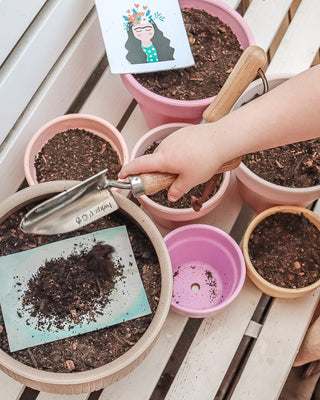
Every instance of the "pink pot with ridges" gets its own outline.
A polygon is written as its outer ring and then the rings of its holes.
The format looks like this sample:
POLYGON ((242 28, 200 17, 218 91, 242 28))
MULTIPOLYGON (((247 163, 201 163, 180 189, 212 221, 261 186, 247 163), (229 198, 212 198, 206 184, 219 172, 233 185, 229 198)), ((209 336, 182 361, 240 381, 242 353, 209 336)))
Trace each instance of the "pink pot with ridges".
MULTIPOLYGON (((179 209, 167 207, 159 204, 155 202, 145 195, 138 197, 138 200, 145 211, 158 223, 164 227, 171 229, 187 224, 191 221, 198 222, 200 218, 212 211, 221 201, 229 185, 231 173, 229 171, 224 173, 222 182, 216 194, 208 200, 204 202, 200 211, 196 212, 191 208, 179 209)), ((175 131, 181 128, 190 125, 185 123, 173 123, 162 125, 151 130, 140 138, 132 150, 130 158, 132 160, 144 154, 145 151, 155 142, 161 142, 166 137, 175 131)))
MULTIPOLYGON (((259 213, 271 207, 279 205, 294 205, 303 207, 307 207, 314 201, 320 197, 320 185, 303 188, 292 188, 279 185, 269 182, 253 172, 242 162, 237 169, 234 170, 237 180, 239 191, 243 199, 255 212, 259 213)), ((231 111, 236 109, 245 103, 253 99, 257 95, 263 94, 263 84, 261 80, 257 79, 249 85, 245 92, 241 95, 233 107, 231 111)), ((270 91, 292 77, 292 74, 273 74, 267 76, 270 91)))
MULTIPOLYGON (((183 122, 196 124, 201 121, 203 112, 213 100, 215 96, 206 99, 194 100, 179 100, 167 98, 159 95, 145 88, 136 80, 132 74, 122 74, 121 78, 125 86, 130 93, 137 101, 149 127, 153 128, 160 125, 173 122, 183 122)), ((179 0, 181 9, 187 7, 198 9, 202 9, 214 16, 218 17, 220 20, 229 26, 237 37, 240 44, 243 49, 255 44, 253 35, 248 25, 239 13, 232 8, 221 1, 217 0, 179 0)))
POLYGON ((113 149, 117 152, 122 165, 129 161, 129 152, 126 143, 121 134, 112 124, 105 120, 94 115, 82 114, 66 114, 49 121, 38 129, 39 130, 33 135, 26 148, 24 159, 24 168, 26 179, 29 185, 32 185, 38 183, 36 175, 36 171, 34 163, 35 159, 42 148, 52 137, 58 133, 71 129, 84 129, 100 137, 106 141, 109 142, 113 149))

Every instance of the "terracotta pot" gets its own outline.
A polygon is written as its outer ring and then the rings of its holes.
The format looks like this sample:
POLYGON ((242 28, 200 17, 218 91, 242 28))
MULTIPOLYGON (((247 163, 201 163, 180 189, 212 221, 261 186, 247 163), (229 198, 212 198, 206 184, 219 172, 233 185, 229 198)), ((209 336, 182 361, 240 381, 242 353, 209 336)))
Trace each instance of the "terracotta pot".
POLYGON ((280 287, 265 280, 257 271, 252 264, 249 252, 249 240, 252 233, 259 223, 270 215, 280 212, 286 213, 301 214, 301 213, 313 224, 320 230, 320 216, 306 208, 297 206, 276 206, 266 210, 257 215, 250 223, 245 232, 242 243, 242 247, 247 269, 247 275, 251 280, 261 291, 270 296, 282 298, 294 298, 303 296, 311 292, 320 286, 320 279, 312 284, 302 288, 293 289, 280 287))
MULTIPOLYGON (((191 222, 200 222, 200 218, 212 211, 221 201, 229 185, 231 175, 230 171, 224 173, 222 182, 216 194, 208 200, 204 202, 200 211, 196 212, 191 208, 180 209, 167 207, 159 204, 152 200, 147 195, 143 195, 137 198, 143 209, 159 224, 169 229, 173 229, 191 222)), ((155 142, 161 142, 166 137, 177 130, 188 125, 184 123, 170 123, 154 128, 142 136, 137 142, 133 148, 130 157, 131 161, 132 160, 144 154, 147 149, 155 142)))
POLYGON ((120 132, 110 123, 96 116, 85 114, 66 114, 50 121, 45 124, 33 135, 26 148, 24 159, 24 169, 27 182, 31 185, 38 183, 36 173, 34 162, 38 154, 46 143, 56 134, 71 129, 85 129, 107 141, 118 154, 121 163, 124 164, 129 161, 129 154, 127 146, 120 132))
MULTIPOLYGON (((148 126, 152 128, 163 124, 175 122, 183 122, 196 124, 201 121, 203 112, 213 100, 215 96, 206 99, 194 100, 179 100, 167 98, 157 94, 145 88, 136 80, 132 74, 122 74, 121 78, 125 86, 131 95, 137 100, 148 126)), ((179 0, 181 9, 187 7, 198 9, 202 9, 212 15, 217 17, 223 22, 229 26, 237 37, 240 44, 243 49, 255 43, 253 35, 249 27, 243 18, 232 8, 221 1, 217 0, 179 0)))
MULTIPOLYGON (((308 206, 314 201, 320 197, 320 185, 303 188, 291 188, 271 183, 260 177, 252 171, 242 162, 237 169, 234 170, 237 180, 239 191, 243 199, 254 211, 258 213, 268 208, 278 205, 296 205, 304 207, 308 206)), ((231 111, 240 107, 245 103, 251 100, 257 96, 263 93, 263 82, 259 79, 251 83, 245 91, 239 98, 234 105, 231 111)), ((271 75, 267 75, 270 89, 271 90, 293 76, 292 74, 275 74, 271 75)))
MULTIPOLYGON (((172 294, 172 269, 169 255, 163 239, 158 230, 151 220, 137 205, 118 193, 114 193, 116 200, 123 211, 139 225, 149 238, 153 245, 159 260, 161 271, 161 293, 158 307, 150 325, 138 342, 129 350, 117 359, 103 366, 85 372, 65 373, 57 373, 39 370, 26 365, 19 362, 0 349, 0 368, 11 377, 25 385, 40 391, 63 394, 87 393, 101 389, 121 379, 136 367, 146 356, 156 341, 169 311, 172 294)), ((4 221, 11 213, 25 205, 67 189, 79 182, 73 181, 54 181, 31 186, 16 193, 2 202, 0 208, 0 224, 4 221)))
POLYGON ((191 224, 176 229, 167 234, 164 239, 168 248, 172 264, 173 277, 173 294, 171 304, 171 309, 180 314, 188 317, 201 318, 212 316, 226 307, 237 297, 241 290, 245 280, 246 270, 244 258, 240 248, 231 236, 220 229, 206 224, 191 224))

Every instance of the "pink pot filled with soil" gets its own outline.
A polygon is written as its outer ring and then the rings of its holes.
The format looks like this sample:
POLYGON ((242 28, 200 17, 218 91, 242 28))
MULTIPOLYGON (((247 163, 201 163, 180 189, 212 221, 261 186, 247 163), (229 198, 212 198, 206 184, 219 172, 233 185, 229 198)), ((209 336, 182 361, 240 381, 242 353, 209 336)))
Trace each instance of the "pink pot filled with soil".
MULTIPOLYGON (((317 166, 320 164, 319 155, 316 159, 313 154, 319 154, 320 144, 319 138, 313 140, 284 146, 255 153, 244 155, 241 163, 238 168, 234 170, 237 180, 239 191, 243 199, 254 211, 258 213, 270 207, 281 205, 295 205, 303 207, 307 207, 314 201, 320 198, 320 186, 318 176, 318 172, 312 172, 312 168, 317 170, 317 166), (296 171, 294 176, 290 173, 290 169, 296 171)), ((233 107, 231 111, 240 107, 254 98, 263 94, 264 87, 260 79, 251 83, 245 91, 239 98, 233 107)), ((290 78, 294 75, 288 74, 274 74, 267 77, 270 91, 290 78)))
POLYGON ((46 123, 33 135, 26 148, 24 159, 25 176, 29 185, 55 180, 84 180, 106 168, 110 169, 107 178, 116 179, 122 165, 128 162, 129 154, 126 143, 121 134, 111 123, 94 115, 82 114, 68 114, 56 118, 46 123))
MULTIPOLYGON (((14 379, 23 384, 36 390, 58 394, 72 395, 96 391, 114 383, 125 376, 141 363, 156 342, 169 312, 172 294, 172 267, 166 245, 159 231, 150 218, 134 203, 118 193, 113 193, 120 209, 79 230, 61 235, 36 235, 23 233, 19 227, 21 220, 29 210, 41 201, 70 188, 80 182, 76 181, 52 181, 30 186, 18 192, 1 202, 0 213, 0 234, 1 238, 0 253, 1 257, 27 251, 31 249, 38 251, 37 247, 53 244, 58 241, 92 233, 118 226, 126 226, 141 279, 151 310, 150 314, 79 335, 33 346, 12 352, 9 348, 6 322, 3 318, 2 307, 0 311, 0 369, 14 379)), ((94 305, 103 294, 103 280, 96 273, 90 278, 86 277, 84 298, 77 288, 82 274, 86 275, 90 265, 79 261, 76 268, 86 268, 82 273, 73 274, 71 269, 64 270, 65 262, 56 266, 62 269, 58 279, 53 273, 49 278, 53 286, 60 290, 59 300, 68 297, 69 301, 60 301, 59 308, 70 309, 71 303, 78 299, 89 305, 91 312, 95 313, 94 305), (92 293, 90 288, 96 287, 99 280, 100 292, 86 300, 87 294, 92 293), (67 270, 67 276, 61 277, 67 270), (67 283, 71 275, 72 282, 67 283), (70 285, 73 289, 70 293, 70 285)), ((43 312, 46 304, 55 305, 58 299, 52 300, 47 290, 42 290, 43 312)), ((48 316, 50 325, 55 326, 54 313, 48 316)), ((25 283, 21 283, 20 290, 25 290, 25 283)), ((35 312, 35 317, 40 318, 39 312, 35 312)), ((53 268, 49 268, 47 273, 51 274, 53 268)), ((78 324, 87 323, 79 319, 78 324)), ((33 334, 40 335, 35 328, 33 334)), ((79 308, 77 312, 80 318, 79 308)))
POLYGON ((231 236, 220 229, 206 224, 192 224, 172 230, 164 239, 168 249, 171 260, 173 273, 173 294, 170 308, 181 315, 197 318, 203 318, 211 316, 222 310, 235 300, 242 288, 245 280, 246 272, 245 262, 241 249, 231 236))
MULTIPOLYGON (((203 203, 200 211, 196 211, 190 206, 185 206, 189 203, 189 198, 193 195, 199 196, 198 189, 202 194, 203 189, 199 186, 194 188, 175 203, 170 203, 167 199, 167 191, 165 190, 150 196, 143 195, 137 198, 142 207, 152 218, 156 222, 169 229, 173 229, 191 222, 199 222, 199 219, 214 209, 221 202, 230 182, 231 171, 220 174, 219 183, 209 199, 203 203)), ((163 139, 175 131, 183 127, 189 125, 184 123, 172 123, 160 126, 153 129, 148 132, 140 138, 132 150, 130 158, 132 160, 144 154, 155 145, 159 144, 163 139)))
MULTIPOLYGON (((230 61, 231 55, 235 57, 234 62, 225 68, 223 81, 217 84, 217 80, 214 76, 214 71, 216 59, 207 60, 209 65, 206 80, 198 76, 185 75, 184 81, 189 83, 193 81, 197 83, 192 90, 186 86, 183 93, 178 96, 173 80, 166 83, 167 88, 166 90, 164 81, 168 79, 169 73, 174 75, 178 87, 185 85, 180 82, 182 73, 193 71, 194 67, 190 67, 186 69, 166 71, 162 72, 159 78, 159 73, 134 75, 130 74, 122 74, 121 78, 125 86, 130 93, 137 101, 149 127, 153 128, 160 125, 173 122, 199 123, 202 118, 202 113, 206 109, 216 96, 240 55, 242 50, 255 43, 253 35, 248 25, 239 13, 221 1, 217 0, 179 0, 181 10, 188 8, 198 10, 202 10, 212 18, 216 17, 222 25, 218 34, 228 32, 236 42, 237 50, 237 55, 230 53, 226 55, 226 63, 230 61), (151 82, 159 79, 158 85, 151 89, 145 81, 146 78, 151 82), (208 92, 200 93, 200 82, 208 92), (157 86, 165 89, 165 93, 157 93, 157 86)), ((216 20, 209 22, 198 21, 194 26, 217 26, 216 20)), ((190 31, 188 34, 193 54, 199 56, 194 43, 195 39, 190 37, 190 31)), ((221 59, 225 54, 216 55, 217 59, 221 59)), ((208 40, 211 41, 215 34, 211 33, 208 40)), ((183 14, 186 26, 186 16, 183 14)), ((226 51, 225 47, 219 51, 226 51)), ((199 37, 200 33, 194 36, 199 37)), ((208 43, 203 45, 207 47, 208 43)))

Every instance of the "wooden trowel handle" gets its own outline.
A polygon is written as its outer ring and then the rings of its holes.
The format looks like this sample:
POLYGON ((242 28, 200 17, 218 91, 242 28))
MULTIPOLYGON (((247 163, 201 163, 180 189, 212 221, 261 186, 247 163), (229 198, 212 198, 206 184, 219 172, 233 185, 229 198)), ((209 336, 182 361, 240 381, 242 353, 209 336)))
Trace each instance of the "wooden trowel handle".
POLYGON ((267 57, 265 51, 261 48, 257 46, 250 46, 245 49, 238 61, 219 92, 212 102, 203 113, 203 118, 208 122, 213 122, 218 120, 229 113, 236 101, 247 87, 257 75, 259 68, 263 68, 267 61, 267 57))
MULTIPOLYGON (((155 172, 153 173, 149 173, 139 174, 142 181, 146 195, 151 195, 159 191, 170 187, 171 185, 177 177, 177 174, 155 172)), ((238 167, 241 161, 241 156, 240 158, 234 159, 225 163, 217 170, 216 175, 233 169, 238 167)))

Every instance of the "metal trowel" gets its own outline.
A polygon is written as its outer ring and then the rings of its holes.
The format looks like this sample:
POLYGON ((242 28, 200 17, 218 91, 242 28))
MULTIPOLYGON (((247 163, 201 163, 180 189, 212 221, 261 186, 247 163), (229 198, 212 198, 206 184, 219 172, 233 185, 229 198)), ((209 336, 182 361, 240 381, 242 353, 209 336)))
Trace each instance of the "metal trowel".
MULTIPOLYGON (((56 234, 63 233, 78 229, 118 209, 118 206, 112 194, 111 188, 129 189, 135 197, 143 194, 150 195, 170 186, 177 176, 173 174, 156 172, 129 177, 128 182, 115 181, 107 179, 107 170, 104 170, 66 191, 59 194, 37 206, 27 213, 21 222, 20 228, 26 233, 45 234, 56 234)), ((204 112, 203 116, 205 122, 214 122, 229 112, 235 102, 249 84, 257 75, 257 71, 265 65, 267 59, 264 50, 257 46, 249 46, 243 53, 220 91, 213 101, 204 112)), ((236 168, 241 163, 241 156, 222 165, 216 173, 217 174, 236 168)))

